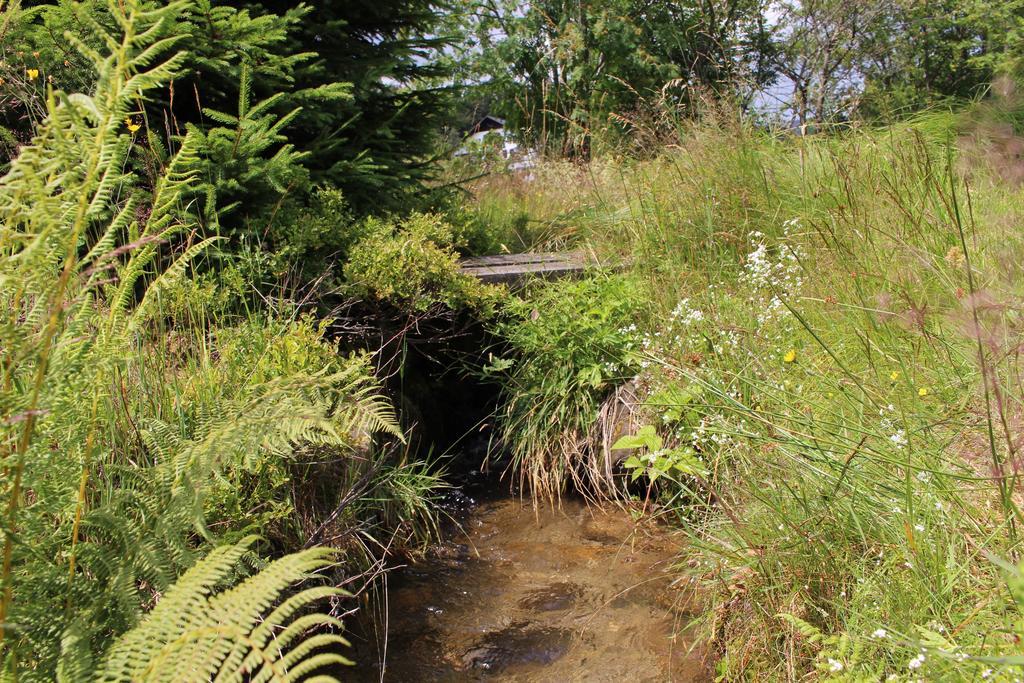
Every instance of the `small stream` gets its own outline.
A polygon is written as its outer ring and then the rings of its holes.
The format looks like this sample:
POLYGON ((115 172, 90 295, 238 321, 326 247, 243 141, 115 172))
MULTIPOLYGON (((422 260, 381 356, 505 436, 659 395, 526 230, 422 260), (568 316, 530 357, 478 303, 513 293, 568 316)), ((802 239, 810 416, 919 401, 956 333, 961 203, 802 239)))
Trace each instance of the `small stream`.
POLYGON ((450 532, 448 540, 433 547, 421 561, 389 575, 386 605, 379 606, 374 622, 378 633, 356 642, 356 680, 403 683, 425 681, 619 682, 706 681, 712 677, 698 655, 690 652, 685 626, 690 619, 688 594, 672 586, 670 566, 680 551, 666 534, 636 528, 623 510, 603 511, 576 500, 564 499, 556 510, 546 506, 534 511, 528 501, 506 498, 473 505, 462 521, 462 530, 450 532))

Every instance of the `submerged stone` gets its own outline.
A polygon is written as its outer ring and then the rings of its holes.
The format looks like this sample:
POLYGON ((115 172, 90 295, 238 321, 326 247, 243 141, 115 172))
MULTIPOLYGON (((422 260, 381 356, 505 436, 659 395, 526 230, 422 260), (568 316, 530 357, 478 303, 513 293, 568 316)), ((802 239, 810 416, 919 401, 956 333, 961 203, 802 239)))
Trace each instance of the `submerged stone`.
POLYGON ((511 625, 504 629, 487 634, 464 654, 463 663, 468 668, 497 672, 512 667, 531 665, 547 665, 563 657, 572 645, 572 632, 568 629, 545 627, 537 627, 526 622, 520 622, 511 625))
POLYGON ((563 582, 532 591, 517 604, 520 608, 536 612, 560 611, 567 609, 573 605, 583 593, 582 587, 575 583, 563 582))

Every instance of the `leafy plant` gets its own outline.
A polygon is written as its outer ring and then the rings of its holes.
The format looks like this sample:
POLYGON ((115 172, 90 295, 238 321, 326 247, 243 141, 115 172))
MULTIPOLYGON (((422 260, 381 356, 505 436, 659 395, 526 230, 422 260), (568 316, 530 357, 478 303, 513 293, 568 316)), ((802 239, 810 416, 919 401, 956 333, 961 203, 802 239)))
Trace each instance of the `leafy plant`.
POLYGON ((703 474, 704 470, 693 448, 686 446, 670 449, 663 448, 662 440, 652 425, 644 425, 636 434, 623 436, 612 445, 612 450, 636 450, 643 449, 647 452, 636 455, 632 455, 623 462, 623 466, 631 472, 631 478, 634 482, 642 476, 647 476, 652 484, 663 476, 668 476, 672 473, 685 474, 703 474))
POLYGON ((95 675, 81 667, 83 660, 62 668, 60 674, 67 680, 125 681, 253 681, 298 681, 329 668, 353 663, 337 652, 348 645, 343 637, 326 631, 342 627, 339 620, 317 613, 305 613, 309 607, 330 598, 345 595, 343 590, 324 586, 304 588, 282 597, 291 587, 317 578, 317 571, 331 564, 332 550, 315 548, 278 559, 240 581, 239 574, 245 575, 244 560, 255 538, 247 538, 236 544, 215 549, 178 579, 137 627, 121 636, 109 649, 95 675))
POLYGON ((617 386, 631 378, 640 367, 635 351, 639 349, 640 335, 634 322, 637 288, 628 277, 597 275, 584 279, 536 285, 519 298, 508 301, 494 327, 496 334, 508 345, 501 358, 491 362, 489 376, 502 383, 502 399, 497 415, 503 446, 512 452, 512 465, 538 495, 555 495, 570 481, 586 486, 591 475, 603 476, 596 454, 586 454, 587 434, 596 421, 601 400, 617 386))
MULTIPOLYGON (((46 119, 0 181, 0 421, 0 494, 4 499, 0 615, 4 675, 25 680, 85 680, 101 665, 111 680, 168 678, 167 660, 208 656, 190 676, 242 680, 254 674, 284 681, 341 661, 336 621, 312 611, 313 603, 340 593, 328 587, 294 591, 292 587, 326 566, 331 554, 321 549, 283 558, 254 573, 242 567, 262 564, 248 551, 252 538, 214 550, 224 536, 239 536, 249 520, 232 518, 229 491, 313 449, 343 461, 345 476, 368 484, 339 492, 328 502, 336 517, 369 492, 381 499, 391 486, 409 501, 422 491, 390 470, 391 484, 372 479, 384 462, 344 457, 379 430, 397 436, 394 418, 361 361, 344 363, 320 339, 323 330, 288 324, 260 335, 211 329, 200 313, 170 330, 164 305, 179 301, 178 288, 188 277, 189 263, 213 243, 191 238, 187 199, 196 185, 197 137, 187 135, 148 195, 124 169, 134 139, 125 119, 140 97, 174 77, 184 58, 166 32, 188 5, 180 1, 154 8, 134 0, 111 0, 107 7, 118 30, 92 26, 107 52, 96 51, 72 34, 68 37, 100 75, 93 95, 49 92, 46 119)), ((243 492, 235 508, 250 514, 243 492)), ((425 488, 434 480, 416 476, 425 488)))
POLYGON ((415 311, 424 311, 439 304, 453 309, 466 306, 485 309, 490 305, 495 290, 460 272, 456 248, 459 244, 458 237, 448 223, 439 215, 415 214, 405 219, 397 220, 367 219, 360 229, 361 236, 352 245, 343 271, 352 292, 415 311))

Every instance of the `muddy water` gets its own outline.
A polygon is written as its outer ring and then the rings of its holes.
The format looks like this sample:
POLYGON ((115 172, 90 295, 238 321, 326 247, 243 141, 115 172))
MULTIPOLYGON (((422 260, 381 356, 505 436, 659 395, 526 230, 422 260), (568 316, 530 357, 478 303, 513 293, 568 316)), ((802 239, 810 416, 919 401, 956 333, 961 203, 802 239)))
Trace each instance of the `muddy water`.
POLYGON ((479 504, 462 523, 462 531, 432 550, 425 559, 390 576, 387 605, 376 618, 380 636, 363 642, 358 649, 358 680, 405 682, 425 681, 618 682, 702 681, 711 679, 697 654, 691 653, 684 626, 689 621, 687 595, 672 587, 669 566, 679 554, 667 536, 636 529, 623 512, 605 513, 577 501, 563 501, 560 509, 535 511, 522 501, 506 499, 479 504))

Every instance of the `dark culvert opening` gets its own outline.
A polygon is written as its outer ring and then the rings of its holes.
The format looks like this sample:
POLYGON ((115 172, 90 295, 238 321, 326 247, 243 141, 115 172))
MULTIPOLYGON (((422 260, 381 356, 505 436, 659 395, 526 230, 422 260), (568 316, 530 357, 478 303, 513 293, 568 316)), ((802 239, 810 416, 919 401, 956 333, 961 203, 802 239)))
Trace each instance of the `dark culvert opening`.
POLYGON ((420 459, 428 460, 443 469, 445 479, 454 487, 468 493, 507 491, 511 485, 509 478, 501 479, 508 463, 496 439, 494 414, 499 402, 501 387, 497 382, 484 380, 479 373, 492 353, 500 355, 503 346, 501 340, 489 332, 486 325, 469 312, 461 311, 436 319, 421 320, 415 325, 406 324, 393 331, 379 354, 381 376, 398 412, 411 454, 420 459))
MULTIPOLYGON (((436 464, 456 493, 489 497, 521 494, 522 480, 512 469, 510 449, 500 441, 497 412, 504 388, 498 378, 487 379, 482 370, 496 358, 507 358, 512 352, 507 343, 470 311, 447 312, 433 317, 396 321, 381 334, 378 356, 379 372, 400 418, 411 456, 436 464)), ((609 492, 608 482, 593 483, 582 461, 576 476, 568 477, 561 495, 595 500, 621 494, 643 497, 647 489, 643 480, 633 481, 622 465, 623 455, 611 465, 612 486, 618 493, 609 492)), ((604 429, 614 437, 636 429, 633 408, 637 397, 630 381, 609 388, 600 399, 599 429, 604 429), (605 404, 611 404, 605 416, 605 404)), ((585 448, 599 448, 608 435, 592 435, 585 448)))
MULTIPOLYGON (((499 439, 497 411, 505 388, 498 377, 488 379, 482 370, 496 359, 515 355, 506 341, 490 331, 489 326, 475 311, 438 308, 417 314, 386 307, 351 307, 332 310, 336 336, 347 349, 375 349, 376 373, 398 415, 407 443, 402 447, 409 458, 429 463, 457 493, 490 497, 523 493, 521 477, 511 470, 511 450, 499 439)), ((645 495, 644 481, 632 481, 622 465, 623 456, 614 460, 609 475, 615 481, 590 482, 582 463, 577 476, 568 477, 561 495, 595 500, 618 495, 645 495)), ((630 381, 611 387, 601 399, 602 412, 598 419, 607 434, 595 436, 586 448, 601 448, 601 441, 637 428, 631 406, 635 401, 630 381), (605 403, 613 404, 608 416, 603 414, 605 403)))
MULTIPOLYGON (((499 499, 509 494, 513 478, 501 479, 508 465, 496 444, 494 416, 502 389, 497 382, 483 380, 479 374, 490 353, 499 353, 502 341, 488 331, 486 324, 469 312, 447 311, 439 315, 412 319, 407 316, 381 316, 373 333, 380 338, 363 337, 364 348, 377 348, 377 371, 396 410, 406 439, 409 458, 431 462, 433 471, 441 471, 450 488, 442 491, 438 500, 440 532, 425 555, 453 547, 450 539, 459 537, 465 520, 482 500, 499 499)), ((345 654, 361 664, 360 670, 346 673, 358 680, 380 680, 380 669, 387 653, 389 615, 388 591, 397 584, 415 579, 416 571, 402 565, 416 565, 402 550, 384 563, 398 572, 373 587, 346 627, 353 650, 345 654)))

